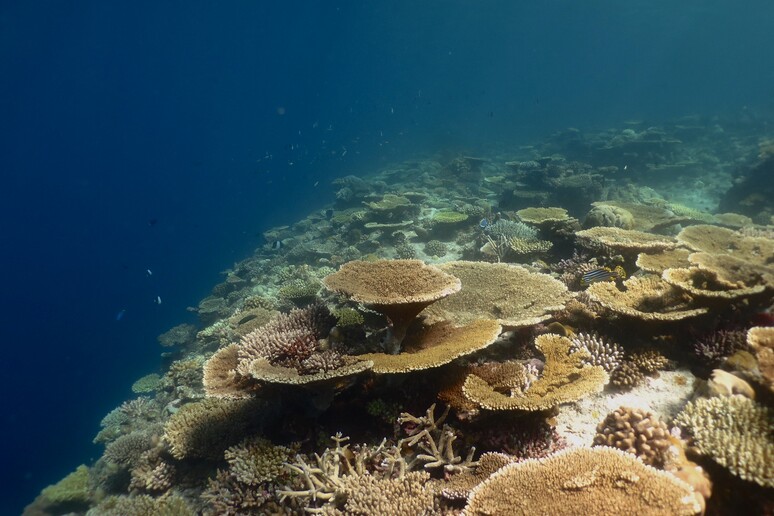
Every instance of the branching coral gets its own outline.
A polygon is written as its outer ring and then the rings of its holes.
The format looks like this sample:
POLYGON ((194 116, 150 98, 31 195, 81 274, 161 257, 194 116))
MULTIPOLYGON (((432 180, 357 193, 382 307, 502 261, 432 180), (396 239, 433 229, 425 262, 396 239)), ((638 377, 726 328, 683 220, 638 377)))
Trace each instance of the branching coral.
POLYGON ((427 411, 425 416, 417 417, 403 412, 397 421, 407 429, 408 437, 399 441, 399 447, 418 448, 408 465, 409 470, 414 468, 415 464, 423 464, 424 469, 429 470, 441 467, 447 473, 456 473, 468 471, 477 464, 473 459, 475 448, 470 449, 465 459, 455 454, 453 444, 457 437, 455 431, 444 422, 449 412, 448 406, 439 419, 434 418, 435 405, 432 405, 427 411))
POLYGON ((275 445, 263 437, 255 436, 246 439, 237 445, 226 449, 224 456, 229 465, 229 470, 239 482, 249 485, 256 485, 277 479, 283 472, 283 466, 293 455, 292 450, 286 447, 275 445))
POLYGON ((622 407, 607 415, 605 419, 597 426, 597 433, 594 439, 594 445, 610 446, 635 455, 646 464, 658 467, 663 467, 667 452, 671 445, 669 438, 670 434, 667 425, 651 412, 635 408, 622 407))
POLYGON ((616 343, 609 341, 603 337, 595 333, 588 333, 580 332, 569 338, 573 344, 571 350, 573 352, 579 349, 584 349, 589 353, 590 357, 587 362, 591 365, 602 366, 609 374, 618 367, 623 357, 623 348, 616 343))
POLYGON ((707 455, 739 477, 767 487, 774 487, 774 446, 771 410, 744 396, 733 395, 724 397, 701 398, 689 403, 675 419, 675 423, 686 430, 692 437, 692 443, 700 453, 707 455))

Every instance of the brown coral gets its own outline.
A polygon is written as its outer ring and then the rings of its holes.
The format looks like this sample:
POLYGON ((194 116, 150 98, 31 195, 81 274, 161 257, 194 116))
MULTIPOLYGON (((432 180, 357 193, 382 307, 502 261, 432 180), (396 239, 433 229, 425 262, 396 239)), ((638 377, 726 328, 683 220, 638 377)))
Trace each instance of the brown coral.
POLYGON ((693 496, 692 488, 672 475, 644 464, 631 455, 609 447, 579 448, 558 452, 545 459, 531 459, 505 466, 491 476, 472 491, 463 515, 467 516, 500 514, 519 515, 532 515, 538 506, 541 513, 554 515, 601 514, 659 514, 690 515, 700 512, 700 506, 693 496))
POLYGON ((636 408, 621 407, 607 415, 605 419, 597 426, 594 445, 610 446, 635 455, 646 464, 657 467, 663 467, 667 452, 671 445, 668 426, 651 412, 636 408))
POLYGON ((398 352, 409 325, 421 311, 431 304, 460 290, 461 286, 460 281, 453 276, 417 260, 378 260, 373 262, 361 261, 354 261, 343 264, 339 271, 324 278, 323 283, 329 290, 342 294, 383 314, 387 317, 391 326, 391 340, 388 344, 388 351, 394 354, 398 352))
POLYGON ((254 486, 266 482, 273 481, 283 473, 283 465, 291 459, 293 452, 287 447, 275 445, 263 437, 254 436, 245 439, 237 445, 227 449, 224 454, 226 460, 229 464, 229 470, 236 480, 244 484, 254 486))
POLYGON ((691 253, 688 249, 676 248, 671 250, 666 250, 659 253, 640 253, 637 258, 636 265, 644 271, 661 275, 665 269, 683 267, 689 265, 688 258, 691 253))
POLYGON ((440 269, 459 278, 462 283, 462 291, 455 295, 442 300, 425 310, 424 315, 435 320, 451 320, 458 324, 465 324, 478 319, 496 319, 506 330, 537 324, 550 318, 551 312, 561 310, 571 296, 566 286, 559 281, 545 274, 531 272, 520 266, 501 263, 493 263, 462 261, 456 261, 439 265, 440 269))
POLYGON ((545 410, 560 404, 578 400, 588 394, 600 391, 608 381, 608 375, 602 367, 585 365, 589 355, 587 351, 581 349, 571 352, 572 342, 568 339, 555 334, 545 334, 537 337, 535 345, 545 358, 545 364, 540 378, 535 381, 522 393, 513 390, 508 394, 499 392, 483 379, 473 374, 468 376, 463 386, 463 392, 467 398, 485 408, 492 410, 513 410, 534 411, 545 410))

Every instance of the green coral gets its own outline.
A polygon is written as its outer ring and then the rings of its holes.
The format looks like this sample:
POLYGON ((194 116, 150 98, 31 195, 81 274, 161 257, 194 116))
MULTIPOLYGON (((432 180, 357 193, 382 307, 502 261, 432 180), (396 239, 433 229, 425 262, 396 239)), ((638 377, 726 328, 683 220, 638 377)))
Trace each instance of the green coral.
POLYGON ((774 487, 774 440, 772 440, 772 414, 768 408, 746 397, 735 395, 726 397, 701 398, 689 403, 675 419, 675 423, 689 432, 693 439, 693 444, 699 452, 710 457, 735 475, 766 487, 774 487))
POLYGON ((424 250, 426 254, 431 256, 442 257, 446 255, 448 251, 447 245, 443 243, 438 240, 431 240, 425 245, 424 250))
POLYGON ((87 504, 90 498, 89 487, 89 468, 84 465, 80 465, 76 470, 65 477, 55 484, 44 488, 41 492, 42 497, 50 504, 60 505, 65 504, 87 504))
POLYGON ((334 312, 334 315, 337 319, 337 326, 341 327, 358 326, 362 326, 365 321, 363 315, 357 310, 350 308, 343 308, 334 312))
POLYGON ((132 391, 137 394, 149 393, 157 391, 161 385, 161 376, 154 373, 143 376, 133 383, 132 387, 132 391))
POLYGON ((455 224, 466 221, 469 217, 466 213, 459 212, 450 210, 442 210, 435 213, 432 218, 432 221, 437 224, 455 224))

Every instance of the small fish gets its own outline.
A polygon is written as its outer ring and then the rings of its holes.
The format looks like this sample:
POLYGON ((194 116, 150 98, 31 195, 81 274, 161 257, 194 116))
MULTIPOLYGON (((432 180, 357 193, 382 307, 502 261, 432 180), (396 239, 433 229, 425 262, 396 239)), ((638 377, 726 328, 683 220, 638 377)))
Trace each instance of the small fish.
POLYGON ((122 320, 126 312, 126 310, 125 309, 121 309, 116 315, 115 317, 115 321, 118 322, 122 320))
POLYGON ((280 250, 283 246, 283 242, 280 240, 274 240, 271 245, 271 249, 277 251, 275 250, 280 250))
POLYGON ((606 267, 600 267, 587 272, 582 275, 580 282, 581 286, 587 286, 597 282, 621 280, 626 278, 626 274, 624 270, 621 266, 617 266, 613 269, 606 267))
POLYGON ((334 213, 334 210, 330 208, 328 209, 326 209, 324 213, 327 220, 329 220, 333 217, 334 213))
POLYGON ((482 218, 479 223, 479 227, 483 229, 486 229, 490 224, 489 220, 486 218, 482 218))
POLYGON ((152 276, 153 274, 153 273, 150 269, 146 269, 146 272, 147 276, 152 276))
POLYGON ((154 303, 159 305, 162 304, 162 300, 160 296, 156 296, 158 297, 154 300, 154 303))

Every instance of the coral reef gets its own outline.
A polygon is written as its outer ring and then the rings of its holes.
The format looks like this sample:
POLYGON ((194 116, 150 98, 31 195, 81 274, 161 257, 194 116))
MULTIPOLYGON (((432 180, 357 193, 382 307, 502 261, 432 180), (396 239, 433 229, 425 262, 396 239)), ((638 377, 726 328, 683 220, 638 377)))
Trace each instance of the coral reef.
POLYGON ((646 464, 662 468, 666 460, 666 455, 671 445, 669 429, 656 415, 650 412, 634 408, 622 407, 607 415, 605 419, 597 426, 597 433, 594 439, 594 445, 614 447, 637 456, 646 464))

